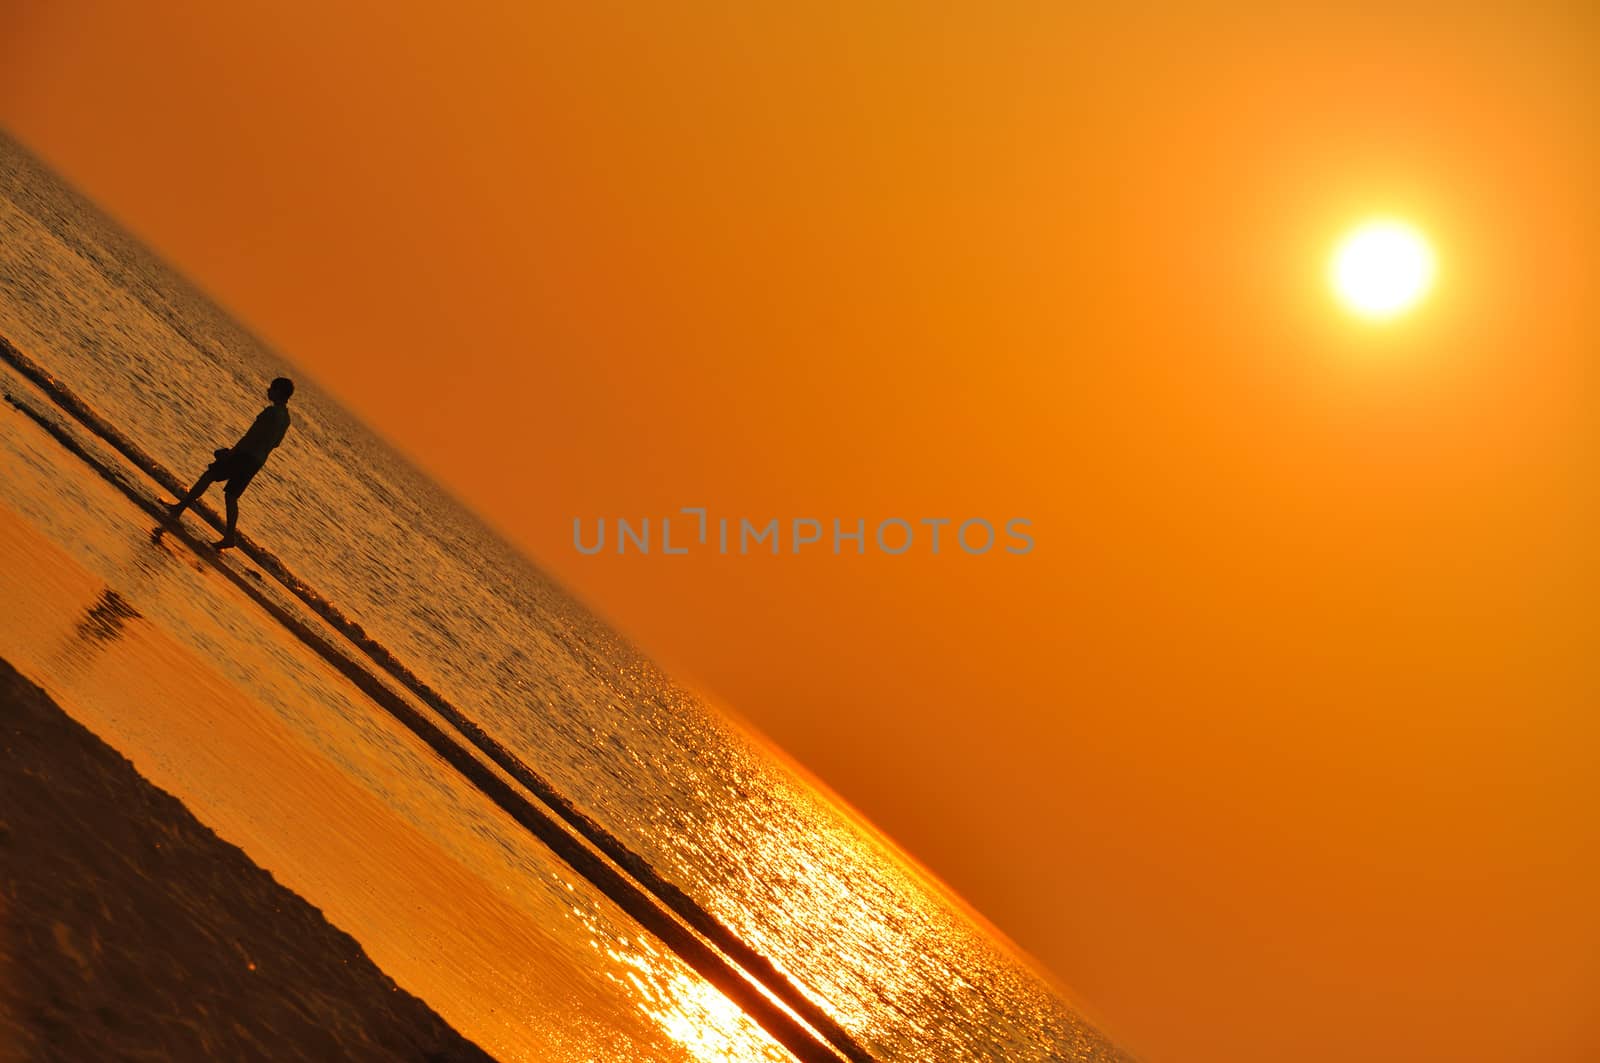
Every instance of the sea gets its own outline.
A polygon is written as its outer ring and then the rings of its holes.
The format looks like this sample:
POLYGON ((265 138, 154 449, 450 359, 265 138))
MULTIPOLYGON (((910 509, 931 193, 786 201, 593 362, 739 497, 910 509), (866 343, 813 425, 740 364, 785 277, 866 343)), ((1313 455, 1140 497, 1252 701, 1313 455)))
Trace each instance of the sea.
POLYGON ((383 970, 487 1051, 506 1061, 868 1059, 947 1062, 1126 1059, 1053 984, 889 843, 748 729, 676 682, 318 388, 312 377, 263 344, 3 134, 0 141, 0 505, 0 653, 213 829, 353 936, 383 970), (297 378, 291 434, 244 498, 246 547, 219 554, 199 513, 164 531, 156 505, 248 426, 277 375, 297 378))

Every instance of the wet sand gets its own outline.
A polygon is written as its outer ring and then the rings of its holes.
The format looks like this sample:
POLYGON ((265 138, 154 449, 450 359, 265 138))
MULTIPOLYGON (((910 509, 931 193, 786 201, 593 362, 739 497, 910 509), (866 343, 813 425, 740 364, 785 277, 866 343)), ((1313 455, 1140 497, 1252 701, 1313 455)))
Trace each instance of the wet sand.
POLYGON ((167 1059, 268 1059, 485 1060, 490 1058, 377 968, 350 936, 195 819, 179 801, 143 779, 128 761, 64 713, 45 693, 0 660, 0 1060, 167 1059))

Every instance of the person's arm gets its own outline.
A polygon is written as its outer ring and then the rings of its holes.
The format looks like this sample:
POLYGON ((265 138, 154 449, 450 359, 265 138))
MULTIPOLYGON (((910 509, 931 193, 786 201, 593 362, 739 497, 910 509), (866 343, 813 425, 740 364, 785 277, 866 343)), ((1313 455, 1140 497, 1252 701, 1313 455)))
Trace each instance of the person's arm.
POLYGON ((236 450, 263 457, 271 451, 282 438, 286 425, 285 420, 275 413, 276 407, 270 406, 262 410, 250 427, 235 446, 236 450))

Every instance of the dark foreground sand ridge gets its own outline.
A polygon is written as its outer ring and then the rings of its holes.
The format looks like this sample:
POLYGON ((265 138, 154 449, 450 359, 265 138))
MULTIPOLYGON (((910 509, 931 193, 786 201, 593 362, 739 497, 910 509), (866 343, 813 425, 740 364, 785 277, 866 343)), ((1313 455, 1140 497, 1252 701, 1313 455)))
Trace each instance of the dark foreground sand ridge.
POLYGON ((61 710, 45 693, 0 660, 0 1060, 336 1060, 488 1061, 489 1057, 379 970, 350 936, 195 819, 178 800, 144 780, 129 762, 61 710))

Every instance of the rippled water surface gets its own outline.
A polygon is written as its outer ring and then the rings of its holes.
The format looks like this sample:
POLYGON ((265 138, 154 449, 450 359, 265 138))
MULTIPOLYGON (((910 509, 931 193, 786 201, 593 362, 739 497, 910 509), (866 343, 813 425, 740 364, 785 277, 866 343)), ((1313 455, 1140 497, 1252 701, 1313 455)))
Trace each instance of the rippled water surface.
MULTIPOLYGON (((149 516, 19 409, 0 405, 0 593, 30 605, 0 622, 0 649, 154 779, 353 934, 384 968, 467 1034, 506 1059, 782 1059, 788 1056, 762 1030, 272 618, 250 591, 293 611, 301 606, 241 558, 227 560, 240 584, 179 539, 151 541, 149 516)), ((292 433, 245 496, 243 528, 583 811, 772 961, 878 1059, 961 1061, 1119 1058, 1052 991, 898 861, 891 851, 732 725, 669 680, 309 383, 292 400, 292 433)), ((0 332, 168 468, 189 477, 250 423, 270 377, 296 374, 0 138, 0 332)), ((48 413, 47 399, 0 365, 5 390, 48 413)))

